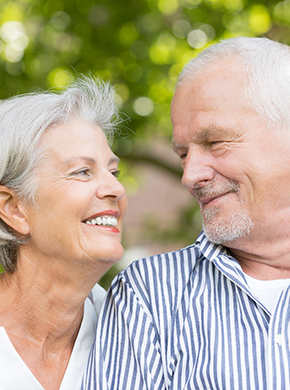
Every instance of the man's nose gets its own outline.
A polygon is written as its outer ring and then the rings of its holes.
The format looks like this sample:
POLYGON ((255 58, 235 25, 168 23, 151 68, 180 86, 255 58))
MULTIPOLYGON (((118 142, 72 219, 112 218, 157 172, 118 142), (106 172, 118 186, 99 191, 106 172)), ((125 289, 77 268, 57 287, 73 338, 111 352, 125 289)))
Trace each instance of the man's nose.
POLYGON ((209 157, 206 152, 204 154, 202 151, 194 150, 195 151, 189 150, 184 164, 184 169, 182 179, 182 184, 190 190, 190 189, 203 187, 207 184, 214 179, 215 171, 210 164, 209 157))

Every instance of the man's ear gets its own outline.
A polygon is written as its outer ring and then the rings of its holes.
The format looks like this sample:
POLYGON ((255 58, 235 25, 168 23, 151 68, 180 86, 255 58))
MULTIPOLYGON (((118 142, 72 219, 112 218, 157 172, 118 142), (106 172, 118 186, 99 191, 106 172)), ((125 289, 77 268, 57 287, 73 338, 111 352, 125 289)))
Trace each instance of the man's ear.
POLYGON ((14 191, 0 184, 0 218, 9 226, 15 231, 23 235, 27 235, 30 231, 26 216, 22 205, 17 198, 14 191))

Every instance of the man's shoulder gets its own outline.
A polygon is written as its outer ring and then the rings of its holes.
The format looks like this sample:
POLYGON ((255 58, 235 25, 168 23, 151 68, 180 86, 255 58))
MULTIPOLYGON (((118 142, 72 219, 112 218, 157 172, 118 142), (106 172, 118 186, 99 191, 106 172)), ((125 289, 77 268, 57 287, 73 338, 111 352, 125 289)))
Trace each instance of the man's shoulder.
POLYGON ((158 325, 160 315, 169 319, 173 318, 179 310, 184 311, 187 306, 190 302, 192 293, 199 283, 201 275, 207 275, 202 271, 206 271, 208 267, 214 267, 213 261, 222 251, 218 248, 214 246, 201 236, 199 236, 195 243, 179 250, 163 253, 133 261, 129 266, 116 277, 112 283, 107 300, 112 306, 121 308, 121 313, 130 313, 133 311, 144 314, 148 318, 158 325))
POLYGON ((197 249, 194 243, 186 247, 176 250, 168 252, 161 253, 147 257, 141 258, 134 261, 122 272, 125 274, 127 274, 134 270, 137 270, 144 273, 151 271, 155 273, 163 272, 170 268, 175 268, 176 267, 185 269, 194 265, 198 257, 197 249))
POLYGON ((187 284, 198 260, 201 256, 200 250, 193 244, 184 248, 174 251, 163 253, 133 261, 126 269, 119 274, 115 282, 124 284, 135 293, 147 296, 153 294, 155 295, 162 290, 164 293, 167 289, 172 291, 183 290, 187 284))

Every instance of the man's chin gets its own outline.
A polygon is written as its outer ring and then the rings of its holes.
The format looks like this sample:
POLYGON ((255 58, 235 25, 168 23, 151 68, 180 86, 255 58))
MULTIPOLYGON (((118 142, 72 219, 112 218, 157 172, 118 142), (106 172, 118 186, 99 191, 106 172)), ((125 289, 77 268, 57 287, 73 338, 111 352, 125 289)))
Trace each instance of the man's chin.
POLYGON ((253 223, 245 214, 243 215, 236 216, 227 221, 217 221, 214 223, 203 223, 203 229, 206 236, 208 240, 215 244, 224 245, 236 241, 249 235, 253 227, 253 223))

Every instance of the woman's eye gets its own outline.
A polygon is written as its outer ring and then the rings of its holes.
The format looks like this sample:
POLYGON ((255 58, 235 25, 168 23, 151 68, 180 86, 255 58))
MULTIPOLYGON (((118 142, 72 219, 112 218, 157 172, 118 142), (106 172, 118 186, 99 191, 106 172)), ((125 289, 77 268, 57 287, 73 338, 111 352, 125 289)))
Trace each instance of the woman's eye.
POLYGON ((84 176, 89 175, 89 169, 85 169, 78 171, 78 174, 84 176))
POLYGON ((121 172, 120 170, 114 170, 116 171, 111 171, 111 173, 114 177, 118 178, 121 172))
POLYGON ((73 171, 71 175, 76 176, 74 175, 81 176, 89 176, 90 172, 91 171, 87 168, 83 169, 81 169, 74 172, 73 171))

